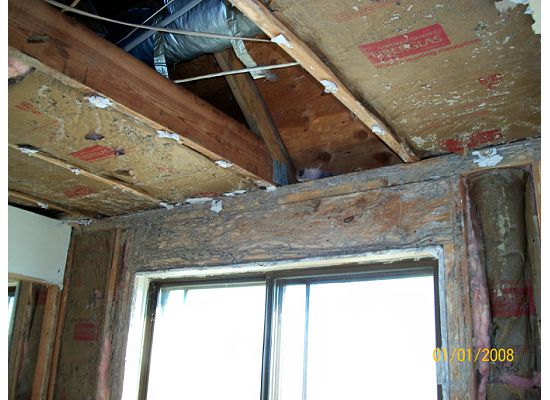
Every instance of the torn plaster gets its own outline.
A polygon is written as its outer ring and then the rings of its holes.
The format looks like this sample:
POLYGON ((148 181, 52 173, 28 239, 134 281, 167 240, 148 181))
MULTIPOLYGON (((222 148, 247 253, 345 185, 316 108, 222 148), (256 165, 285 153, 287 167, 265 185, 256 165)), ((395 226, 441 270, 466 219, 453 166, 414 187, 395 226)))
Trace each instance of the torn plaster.
POLYGON ((384 128, 383 130, 379 125, 375 125, 371 127, 372 131, 372 132, 379 136, 381 136, 385 134, 384 128))
POLYGON ((324 87, 324 92, 326 93, 330 93, 334 94, 337 93, 338 89, 337 85, 333 82, 328 80, 321 80, 320 82, 324 87))
POLYGON ((91 105, 101 109, 104 109, 108 107, 113 105, 113 104, 109 99, 99 96, 91 96, 87 98, 89 99, 88 100, 91 105))
POLYGON ((227 169, 233 166, 233 163, 223 160, 219 160, 215 162, 219 167, 227 169))
POLYGON ((166 138, 174 140, 180 143, 180 136, 176 133, 172 133, 165 131, 161 130, 157 130, 157 136, 160 138, 166 138))
POLYGON ((223 207, 223 201, 221 200, 212 200, 210 210, 216 213, 220 213, 222 211, 223 207))
POLYGON ((164 208, 168 210, 170 210, 174 209, 174 205, 166 202, 160 202, 159 205, 164 208))
POLYGON ((199 204, 211 201, 213 199, 209 197, 202 197, 200 198, 189 198, 184 201, 188 204, 199 204))
POLYGON ((247 190, 234 190, 236 191, 224 193, 223 196, 228 197, 233 197, 237 195, 243 194, 247 192, 247 190))
POLYGON ((19 146, 18 148, 21 153, 25 154, 30 156, 39 152, 39 150, 35 148, 31 147, 19 146))
POLYGON ((495 2, 495 6, 500 13, 513 9, 519 5, 528 5, 523 13, 532 15, 534 22, 532 25, 533 32, 536 34, 541 34, 540 24, 541 4, 540 0, 500 0, 495 2))
POLYGON ((490 167, 495 166, 500 163, 504 158, 500 155, 499 155, 496 148, 490 148, 490 149, 478 151, 473 151, 472 156, 478 158, 474 158, 473 162, 480 167, 490 167))

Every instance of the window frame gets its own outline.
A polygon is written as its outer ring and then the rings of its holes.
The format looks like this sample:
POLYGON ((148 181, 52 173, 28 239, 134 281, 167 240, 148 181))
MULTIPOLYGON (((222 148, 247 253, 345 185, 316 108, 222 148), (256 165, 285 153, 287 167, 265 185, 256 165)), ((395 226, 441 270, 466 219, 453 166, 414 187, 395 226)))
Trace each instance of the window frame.
MULTIPOLYGON (((295 283, 306 283, 387 279, 409 276, 434 276, 434 306, 436 347, 446 347, 446 320, 443 270, 444 266, 443 251, 440 247, 384 252, 381 257, 379 253, 319 258, 289 262, 270 263, 267 269, 264 265, 252 264, 207 268, 187 268, 165 272, 136 273, 135 278, 127 350, 126 371, 132 361, 127 358, 130 351, 139 343, 138 356, 133 358, 139 365, 137 376, 134 367, 133 380, 139 390, 130 390, 132 377, 125 374, 122 399, 146 399, 147 383, 154 326, 154 317, 160 288, 197 285, 202 286, 256 282, 265 283, 266 288, 263 345, 262 353, 261 400, 271 400, 276 397, 270 387, 275 378, 272 360, 278 360, 275 353, 278 349, 276 329, 279 325, 277 320, 280 307, 282 287, 290 282, 295 283), (141 327, 141 334, 137 331, 132 327, 141 327), (411 251, 415 256, 411 257, 411 251)), ((439 362, 437 366, 437 399, 449 399, 448 376, 448 362, 439 362)))

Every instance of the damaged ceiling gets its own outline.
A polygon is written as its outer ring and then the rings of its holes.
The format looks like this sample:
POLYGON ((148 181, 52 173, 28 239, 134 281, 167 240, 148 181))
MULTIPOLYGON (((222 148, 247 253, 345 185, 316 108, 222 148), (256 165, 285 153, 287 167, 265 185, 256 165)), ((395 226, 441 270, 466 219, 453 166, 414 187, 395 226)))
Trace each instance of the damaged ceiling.
MULTIPOLYGON (((277 185, 408 162, 451 152, 462 154, 475 149, 540 135, 540 35, 533 32, 533 8, 521 1, 353 1, 273 0, 266 5, 256 0, 232 0, 233 7, 222 0, 176 1, 147 23, 156 24, 185 7, 191 10, 167 28, 245 36, 254 39, 242 41, 188 37, 175 45, 170 40, 179 35, 155 33, 133 48, 131 56, 114 44, 132 29, 69 13, 38 0, 21 3, 9 1, 9 42, 10 74, 8 105, 9 203, 61 218, 98 218, 199 201, 212 201, 213 212, 223 208, 217 199, 261 188, 271 190, 277 185), (230 75, 177 84, 171 81, 248 67, 292 63, 299 65, 251 74, 230 75), (165 64, 159 64, 160 48, 165 50, 165 64)), ((81 0, 75 7, 92 14, 139 23, 164 4, 158 1, 107 2, 100 0, 81 0)), ((124 47, 142 35, 144 30, 139 30, 119 44, 124 47)))

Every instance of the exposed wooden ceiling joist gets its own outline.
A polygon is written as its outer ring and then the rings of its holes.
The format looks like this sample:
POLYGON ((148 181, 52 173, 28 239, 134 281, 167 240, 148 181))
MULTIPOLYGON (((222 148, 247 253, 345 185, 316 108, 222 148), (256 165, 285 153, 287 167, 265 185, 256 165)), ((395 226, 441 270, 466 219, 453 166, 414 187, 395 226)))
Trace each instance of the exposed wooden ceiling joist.
POLYGON ((279 44, 287 53, 297 61, 314 77, 320 82, 333 86, 334 95, 368 127, 374 133, 404 161, 411 162, 418 159, 411 149, 396 136, 384 122, 365 107, 347 88, 321 59, 297 36, 271 13, 267 7, 257 0, 229 0, 250 19, 254 22, 271 38, 280 37, 279 44))
POLYGON ((51 69, 51 73, 73 85, 108 98, 129 114, 157 129, 178 133, 183 144, 213 160, 225 160, 231 162, 235 169, 251 178, 271 182, 273 177, 273 165, 263 142, 245 127, 187 91, 169 81, 147 66, 48 5, 38 0, 21 1, 9 0, 8 42, 13 55, 13 49, 30 56, 51 69), (43 39, 29 41, 29 36, 43 39))
POLYGON ((24 193, 19 192, 12 190, 8 190, 8 196, 9 202, 13 202, 15 204, 30 207, 47 209, 61 212, 73 217, 78 218, 95 218, 94 214, 84 212, 70 208, 65 207, 50 201, 40 198, 24 193))
MULTIPOLYGON (((296 183, 296 170, 285 146, 282 140, 278 129, 252 77, 248 74, 238 74, 236 75, 227 75, 226 79, 232 91, 235 98, 238 103, 249 126, 253 131, 262 137, 272 158, 282 165, 281 172, 285 173, 288 183, 296 183)), ((244 66, 237 57, 232 48, 214 55, 222 71, 236 70, 244 68, 244 66)))

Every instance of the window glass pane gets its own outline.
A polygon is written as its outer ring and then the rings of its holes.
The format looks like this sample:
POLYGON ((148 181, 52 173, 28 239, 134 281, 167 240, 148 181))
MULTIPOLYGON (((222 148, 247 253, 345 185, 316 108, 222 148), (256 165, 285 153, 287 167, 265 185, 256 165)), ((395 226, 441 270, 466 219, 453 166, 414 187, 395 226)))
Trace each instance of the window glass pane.
POLYGON ((148 387, 148 399, 179 399, 198 400, 221 399, 258 400, 260 393, 264 318, 265 284, 255 284, 253 285, 171 288, 161 289, 155 320, 148 387))
MULTIPOLYGON (((358 399, 401 399, 410 398, 437 399, 436 366, 431 354, 435 346, 434 284, 432 276, 331 283, 316 283, 310 285, 307 343, 306 384, 304 390, 307 400, 358 399)), ((283 315, 292 308, 303 309, 305 300, 300 298, 292 305, 290 301, 284 302, 283 315)), ((285 337, 287 328, 299 335, 299 329, 305 325, 303 321, 296 321, 296 326, 282 325, 281 337, 285 337)), ((281 343, 281 357, 285 357, 286 352, 297 352, 294 347, 284 347, 288 340, 281 343)), ((287 372, 281 369, 278 374, 286 376, 287 372)), ((286 400, 286 396, 277 396, 281 400, 286 400)), ((282 394, 286 388, 279 388, 282 394)))
POLYGON ((16 287, 14 286, 9 286, 8 289, 8 335, 11 335, 12 326, 13 322, 15 306, 15 301, 16 287))
POLYGON ((278 381, 274 386, 273 390, 277 392, 278 399, 293 400, 302 400, 302 394, 303 372, 304 348, 305 316, 306 315, 305 300, 306 291, 304 285, 288 285, 283 288, 282 307, 283 312, 279 316, 279 324, 281 327, 280 346, 284 351, 279 354, 278 361, 280 365, 278 381))

